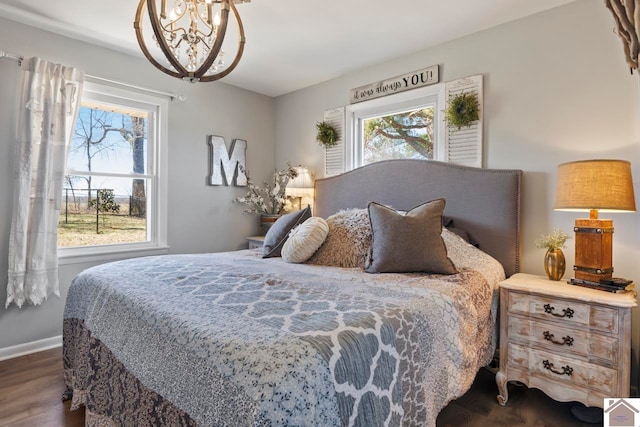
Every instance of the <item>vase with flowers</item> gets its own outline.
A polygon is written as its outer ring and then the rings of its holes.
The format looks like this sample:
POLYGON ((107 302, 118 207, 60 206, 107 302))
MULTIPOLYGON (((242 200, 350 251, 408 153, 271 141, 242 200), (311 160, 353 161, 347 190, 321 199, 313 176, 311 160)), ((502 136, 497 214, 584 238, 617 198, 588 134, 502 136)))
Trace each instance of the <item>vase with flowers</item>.
POLYGON ((547 277, 551 280, 559 281, 565 273, 566 265, 564 254, 562 250, 565 246, 566 241, 571 238, 570 236, 559 229, 555 229, 553 233, 547 235, 543 235, 534 242, 538 248, 546 248, 547 250, 544 260, 544 266, 547 277))
POLYGON ((262 231, 266 234, 271 225, 279 218, 287 202, 287 197, 285 193, 289 180, 295 178, 298 173, 291 165, 287 165, 287 168, 275 171, 270 182, 265 181, 263 186, 256 185, 251 179, 246 169, 241 167, 241 170, 247 178, 247 183, 248 191, 244 196, 236 197, 235 202, 247 205, 243 212, 250 214, 256 213, 260 214, 262 231))

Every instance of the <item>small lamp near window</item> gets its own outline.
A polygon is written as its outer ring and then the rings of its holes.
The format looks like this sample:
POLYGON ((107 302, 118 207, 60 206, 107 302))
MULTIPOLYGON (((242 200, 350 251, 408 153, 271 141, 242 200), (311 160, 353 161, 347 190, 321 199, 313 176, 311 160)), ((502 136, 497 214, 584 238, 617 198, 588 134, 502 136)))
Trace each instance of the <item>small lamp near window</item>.
POLYGON ((630 162, 622 160, 613 160, 597 159, 559 164, 556 188, 554 209, 562 211, 582 211, 589 212, 589 219, 575 219, 575 260, 574 271, 576 279, 594 282, 611 279, 613 273, 612 254, 613 232, 613 219, 599 219, 598 212, 635 212, 636 208, 630 162))
POLYGON ((288 182, 286 190, 286 195, 298 199, 299 209, 301 209, 303 204, 303 199, 306 199, 307 204, 313 203, 314 191, 314 182, 310 172, 306 167, 299 166, 294 168, 298 173, 297 177, 288 182))

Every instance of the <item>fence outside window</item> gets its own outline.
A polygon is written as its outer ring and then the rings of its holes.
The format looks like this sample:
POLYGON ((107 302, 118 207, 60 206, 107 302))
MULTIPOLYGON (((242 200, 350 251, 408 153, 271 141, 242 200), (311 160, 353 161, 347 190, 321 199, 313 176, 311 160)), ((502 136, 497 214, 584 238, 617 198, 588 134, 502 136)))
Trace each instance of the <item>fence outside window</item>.
POLYGON ((70 216, 80 214, 95 213, 96 223, 96 233, 100 233, 100 215, 104 216, 115 215, 142 218, 146 218, 146 197, 138 197, 131 195, 119 195, 113 194, 113 189, 105 188, 80 189, 76 188, 63 188, 63 203, 64 223, 68 225, 70 216))

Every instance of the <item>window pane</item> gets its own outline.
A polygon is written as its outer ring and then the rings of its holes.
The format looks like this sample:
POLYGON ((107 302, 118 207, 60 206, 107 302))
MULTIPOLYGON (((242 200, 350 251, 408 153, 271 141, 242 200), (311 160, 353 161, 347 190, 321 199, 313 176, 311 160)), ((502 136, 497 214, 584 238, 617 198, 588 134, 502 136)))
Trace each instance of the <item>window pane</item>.
POLYGON ((88 246, 147 241, 147 180, 143 179, 104 177, 100 176, 72 176, 66 175, 64 183, 61 210, 58 226, 58 247, 67 247, 88 246))
POLYGON ((148 114, 139 112, 121 107, 116 107, 100 104, 83 102, 79 112, 67 162, 67 168, 75 171, 146 174, 148 114))
POLYGON ((433 159, 434 139, 434 106, 383 116, 362 119, 363 164, 373 163, 381 160, 407 158, 428 159, 433 159))

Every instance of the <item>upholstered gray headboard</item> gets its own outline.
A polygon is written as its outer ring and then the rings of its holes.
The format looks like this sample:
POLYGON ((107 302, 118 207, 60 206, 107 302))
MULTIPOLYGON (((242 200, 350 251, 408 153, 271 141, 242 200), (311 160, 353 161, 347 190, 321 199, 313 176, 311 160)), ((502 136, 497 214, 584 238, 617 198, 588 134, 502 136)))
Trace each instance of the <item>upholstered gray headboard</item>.
POLYGON ((479 247, 502 263, 508 276, 519 271, 520 247, 520 194, 522 171, 485 169, 460 166, 434 161, 412 160, 390 160, 374 163, 336 176, 316 180, 315 185, 315 215, 326 217, 342 209, 367 207, 368 202, 374 201, 392 206, 397 209, 407 210, 423 202, 442 197, 446 199, 445 215, 453 219, 455 226, 466 230, 472 238, 479 243, 479 247))

